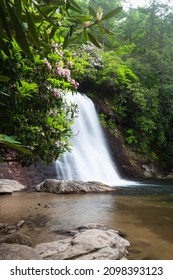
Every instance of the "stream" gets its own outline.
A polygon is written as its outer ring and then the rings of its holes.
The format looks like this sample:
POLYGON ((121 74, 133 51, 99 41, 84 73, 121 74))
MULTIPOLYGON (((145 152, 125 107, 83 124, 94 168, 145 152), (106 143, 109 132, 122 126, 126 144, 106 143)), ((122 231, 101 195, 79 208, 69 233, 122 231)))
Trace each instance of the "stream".
POLYGON ((11 195, 0 196, 0 222, 6 222, 10 225, 20 220, 25 220, 25 224, 19 232, 30 236, 34 244, 56 240, 62 238, 62 236, 57 235, 57 230, 62 230, 71 229, 89 223, 101 223, 113 228, 126 232, 127 238, 131 244, 130 251, 128 259, 137 260, 143 259, 164 260, 173 260, 173 183, 150 183, 137 185, 123 188, 115 193, 97 194, 79 194, 59 195, 47 193, 26 192, 18 193, 11 195))

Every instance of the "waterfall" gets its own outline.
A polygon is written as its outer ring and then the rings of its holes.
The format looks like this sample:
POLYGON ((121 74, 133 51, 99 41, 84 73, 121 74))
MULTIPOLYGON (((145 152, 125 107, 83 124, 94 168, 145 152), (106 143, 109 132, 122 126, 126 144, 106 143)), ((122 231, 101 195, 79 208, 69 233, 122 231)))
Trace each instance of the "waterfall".
POLYGON ((111 185, 115 186, 119 185, 123 185, 126 181, 121 179, 117 169, 115 165, 112 160, 105 137, 96 112, 95 107, 92 101, 86 96, 78 93, 73 95, 69 93, 67 98, 78 105, 79 115, 75 120, 75 122, 72 126, 73 135, 74 135, 71 141, 73 148, 71 152, 66 152, 61 158, 56 161, 57 179, 70 180, 95 181, 102 182, 111 185))

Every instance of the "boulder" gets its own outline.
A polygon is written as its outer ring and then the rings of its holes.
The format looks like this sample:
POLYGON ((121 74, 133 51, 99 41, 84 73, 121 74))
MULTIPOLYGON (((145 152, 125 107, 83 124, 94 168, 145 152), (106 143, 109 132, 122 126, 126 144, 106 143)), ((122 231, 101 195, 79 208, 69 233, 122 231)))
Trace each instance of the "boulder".
POLYGON ((18 182, 14 180, 2 179, 0 179, 0 195, 5 194, 12 194, 14 192, 21 191, 25 189, 26 189, 26 187, 18 182))
POLYGON ((13 244, 4 243, 0 244, 0 260, 40 260, 41 258, 34 249, 31 248, 25 245, 17 244, 13 244))
POLYGON ((99 193, 112 192, 117 190, 117 188, 111 187, 102 183, 98 182, 92 182, 74 181, 70 181, 51 179, 46 179, 45 181, 36 186, 36 190, 39 192, 46 192, 60 194, 79 193, 99 193))
POLYGON ((126 259, 128 254, 128 249, 130 244, 127 240, 120 236, 118 231, 104 226, 104 225, 87 225, 78 230, 76 229, 73 236, 68 238, 56 241, 45 243, 38 244, 35 248, 36 252, 44 259, 53 259, 60 260, 75 259, 95 260, 93 259, 102 260, 115 260, 126 259))
POLYGON ((17 231, 23 226, 25 222, 24 220, 21 220, 16 223, 12 225, 8 225, 7 223, 0 223, 0 231, 4 231, 2 232, 6 234, 11 234, 16 232, 17 231))
POLYGON ((31 247, 32 246, 32 242, 30 238, 31 237, 26 236, 22 234, 14 233, 16 234, 11 234, 0 237, 0 243, 4 243, 15 244, 13 243, 19 244, 26 245, 31 247))
POLYGON ((9 225, 6 223, 0 223, 0 231, 3 231, 5 228, 6 227, 9 225))

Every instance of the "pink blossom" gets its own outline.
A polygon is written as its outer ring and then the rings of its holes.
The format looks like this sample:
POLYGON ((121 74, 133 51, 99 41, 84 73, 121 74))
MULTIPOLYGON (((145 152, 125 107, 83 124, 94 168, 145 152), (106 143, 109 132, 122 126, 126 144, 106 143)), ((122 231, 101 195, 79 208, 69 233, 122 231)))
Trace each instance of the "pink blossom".
POLYGON ((73 86, 75 86, 75 82, 76 83, 74 79, 71 79, 70 82, 73 86))
POLYGON ((75 79, 70 79, 70 82, 74 87, 76 90, 79 86, 79 83, 74 80, 75 79))
POLYGON ((44 58, 44 62, 47 67, 48 70, 51 71, 52 67, 48 60, 46 59, 48 58, 44 58))
POLYGON ((60 66, 56 65, 55 68, 55 74, 60 76, 64 76, 64 70, 62 66, 60 66))
POLYGON ((70 70, 65 68, 64 71, 64 73, 66 77, 70 77, 71 73, 71 71, 70 70))
POLYGON ((59 90, 55 88, 52 89, 53 94, 56 98, 60 98, 61 97, 61 93, 60 90, 59 90))
POLYGON ((68 61, 67 64, 68 67, 72 68, 73 64, 73 62, 72 61, 68 61))

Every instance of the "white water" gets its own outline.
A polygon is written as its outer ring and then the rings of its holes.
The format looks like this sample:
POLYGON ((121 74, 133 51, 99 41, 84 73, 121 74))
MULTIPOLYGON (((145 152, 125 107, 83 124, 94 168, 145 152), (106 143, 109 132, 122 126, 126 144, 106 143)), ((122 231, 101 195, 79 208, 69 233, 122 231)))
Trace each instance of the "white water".
POLYGON ((128 185, 133 182, 131 182, 121 179, 117 169, 111 158, 107 144, 93 103, 89 98, 84 95, 78 93, 73 95, 69 93, 68 95, 69 101, 76 103, 78 106, 79 112, 79 116, 75 120, 74 126, 72 124, 72 129, 74 137, 71 141, 73 148, 71 152, 67 152, 56 162, 57 176, 58 179, 69 180, 96 181, 102 182, 114 186, 124 185, 128 185))

